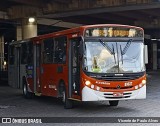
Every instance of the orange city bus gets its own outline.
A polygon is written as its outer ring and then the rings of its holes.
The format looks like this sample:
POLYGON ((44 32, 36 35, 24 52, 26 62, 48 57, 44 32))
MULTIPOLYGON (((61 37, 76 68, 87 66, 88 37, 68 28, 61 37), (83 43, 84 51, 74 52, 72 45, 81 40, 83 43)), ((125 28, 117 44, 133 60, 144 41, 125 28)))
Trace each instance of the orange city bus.
POLYGON ((75 28, 53 33, 42 35, 24 40, 12 42, 9 46, 9 85, 23 89, 23 94, 25 98, 30 98, 33 94, 38 96, 42 95, 62 98, 65 108, 72 108, 74 100, 79 101, 97 101, 108 100, 111 106, 117 106, 119 101, 119 100, 138 99, 146 99, 146 79, 144 49, 144 32, 142 28, 133 26, 113 24, 102 24, 100 25, 92 25, 82 26, 75 28))

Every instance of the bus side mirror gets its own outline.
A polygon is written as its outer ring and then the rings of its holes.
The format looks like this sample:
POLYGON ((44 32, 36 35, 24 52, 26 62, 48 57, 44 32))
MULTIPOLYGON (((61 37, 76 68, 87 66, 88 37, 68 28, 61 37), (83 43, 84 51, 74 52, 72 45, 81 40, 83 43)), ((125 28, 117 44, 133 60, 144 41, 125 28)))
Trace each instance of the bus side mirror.
POLYGON ((79 42, 83 40, 81 35, 79 38, 78 36, 78 40, 79 42))
POLYGON ((144 47, 144 56, 145 64, 148 64, 148 46, 146 44, 144 47))

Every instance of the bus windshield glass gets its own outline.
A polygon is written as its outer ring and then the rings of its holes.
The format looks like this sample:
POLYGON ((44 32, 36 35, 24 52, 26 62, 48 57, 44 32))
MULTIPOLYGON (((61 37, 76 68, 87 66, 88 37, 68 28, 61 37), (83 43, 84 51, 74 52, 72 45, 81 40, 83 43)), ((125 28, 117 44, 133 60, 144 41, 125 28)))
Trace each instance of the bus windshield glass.
POLYGON ((144 46, 142 41, 133 41, 130 39, 126 41, 120 41, 122 42, 115 41, 117 42, 98 39, 92 39, 90 40, 86 40, 84 46, 84 70, 88 72, 97 73, 134 73, 141 72, 145 71, 145 69, 143 53, 144 46))

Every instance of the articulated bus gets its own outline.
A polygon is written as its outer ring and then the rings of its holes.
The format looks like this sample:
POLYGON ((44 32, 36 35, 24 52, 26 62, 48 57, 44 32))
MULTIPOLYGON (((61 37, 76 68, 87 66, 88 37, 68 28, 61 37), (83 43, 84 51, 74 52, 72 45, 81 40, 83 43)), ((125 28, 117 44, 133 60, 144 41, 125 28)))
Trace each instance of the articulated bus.
POLYGON ((42 35, 24 40, 12 42, 9 46, 9 85, 14 87, 23 89, 23 94, 25 98, 30 98, 33 94, 39 96, 41 95, 61 98, 64 103, 64 108, 73 108, 73 100, 80 101, 99 101, 108 100, 111 106, 118 106, 119 100, 140 99, 146 99, 146 83, 145 60, 144 32, 142 28, 128 25, 108 24, 101 24, 99 25, 92 25, 82 26, 75 28, 53 33, 42 35))

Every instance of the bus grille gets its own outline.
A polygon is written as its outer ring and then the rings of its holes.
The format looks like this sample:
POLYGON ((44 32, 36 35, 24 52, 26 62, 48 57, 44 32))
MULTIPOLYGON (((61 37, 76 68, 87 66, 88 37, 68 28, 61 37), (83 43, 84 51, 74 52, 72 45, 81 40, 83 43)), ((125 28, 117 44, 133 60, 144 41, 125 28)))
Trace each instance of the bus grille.
MULTIPOLYGON (((101 87, 104 89, 117 89, 117 87, 101 87)), ((132 86, 128 87, 122 87, 119 89, 129 89, 134 87, 132 86)))
POLYGON ((99 79, 97 80, 112 81, 123 81, 134 80, 139 78, 145 75, 145 72, 135 73, 108 73, 104 74, 103 72, 103 74, 101 73, 97 74, 99 73, 92 73, 86 72, 86 75, 91 77, 92 78, 99 79))
POLYGON ((107 81, 124 81, 137 79, 141 76, 103 76, 102 77, 98 77, 94 78, 97 79, 107 81))

